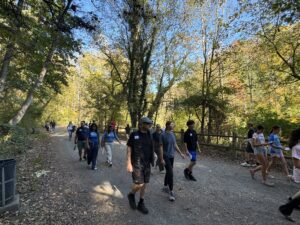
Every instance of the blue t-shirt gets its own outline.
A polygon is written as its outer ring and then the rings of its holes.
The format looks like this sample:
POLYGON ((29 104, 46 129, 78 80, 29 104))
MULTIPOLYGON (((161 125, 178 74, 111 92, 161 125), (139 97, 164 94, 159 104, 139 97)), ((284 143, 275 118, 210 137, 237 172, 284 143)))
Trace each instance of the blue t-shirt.
POLYGON ((164 132, 163 134, 162 132, 161 138, 163 146, 163 154, 167 156, 169 158, 174 158, 176 147, 175 149, 176 143, 176 138, 173 132, 164 132))
POLYGON ((271 151, 276 152, 281 151, 282 145, 281 145, 279 136, 277 134, 271 133, 269 137, 269 142, 274 142, 271 145, 271 149, 270 149, 271 151), (272 147, 272 145, 276 147, 279 147, 277 148, 272 147))
POLYGON ((109 132, 110 133, 106 132, 105 132, 103 136, 104 143, 105 142, 111 143, 115 140, 117 140, 117 136, 115 132, 113 131, 109 132))
POLYGON ((89 134, 89 142, 95 144, 99 144, 99 134, 95 131, 90 131, 89 134))

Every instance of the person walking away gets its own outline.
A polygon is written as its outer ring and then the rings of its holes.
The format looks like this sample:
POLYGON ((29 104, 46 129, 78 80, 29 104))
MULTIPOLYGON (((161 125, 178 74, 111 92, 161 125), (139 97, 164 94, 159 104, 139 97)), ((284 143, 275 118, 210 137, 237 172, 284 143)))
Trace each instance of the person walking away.
POLYGON ((163 160, 161 153, 160 155, 161 147, 161 136, 162 132, 161 127, 158 123, 156 126, 156 128, 152 135, 153 139, 154 147, 154 151, 157 157, 155 164, 156 168, 158 166, 160 172, 162 172, 164 169, 164 165, 161 164, 161 163, 163 160))
POLYGON ((246 167, 256 166, 257 165, 253 162, 251 165, 251 159, 253 159, 254 153, 254 151, 250 142, 252 141, 253 133, 254 135, 255 131, 252 123, 248 123, 248 127, 247 140, 247 145, 245 151, 245 157, 246 161, 242 163, 241 162, 241 166, 246 167))
POLYGON ((73 132, 74 132, 73 129, 74 126, 73 125, 71 121, 70 121, 67 127, 68 137, 69 135, 69 141, 71 141, 73 132))
POLYGON ((110 124, 107 130, 108 131, 105 131, 101 141, 101 145, 104 147, 105 147, 107 158, 107 163, 110 168, 112 165, 112 156, 113 144, 115 140, 119 142, 121 144, 120 140, 119 139, 112 126, 110 124))
POLYGON ((294 209, 300 209, 300 191, 299 191, 292 197, 290 197, 288 203, 285 204, 280 206, 279 209, 280 212, 284 215, 286 219, 290 221, 295 222, 291 217, 291 215, 294 209))
POLYGON ((52 124, 52 128, 53 132, 55 132, 56 124, 56 123, 53 119, 52 124))
POLYGON ((128 123, 127 126, 125 128, 126 137, 127 141, 128 141, 130 134, 131 129, 128 123))
POLYGON ((75 138, 75 145, 76 143, 78 148, 79 154, 79 161, 82 161, 82 150, 84 150, 84 154, 83 158, 86 159, 87 151, 87 147, 88 131, 85 127, 85 122, 83 121, 81 121, 80 127, 77 128, 75 138))
POLYGON ((165 132, 161 135, 162 144, 163 148, 163 157, 165 165, 166 172, 165 176, 164 183, 163 191, 169 193, 169 200, 171 201, 175 201, 175 195, 173 189, 174 183, 173 176, 173 170, 175 151, 176 151, 180 154, 182 158, 185 158, 184 154, 181 152, 176 142, 176 138, 173 132, 174 123, 170 121, 167 121, 166 124, 165 132))
MULTIPOLYGON (((140 121, 139 131, 132 132, 127 143, 127 171, 132 174, 133 184, 130 192, 127 197, 128 197, 129 204, 132 209, 137 209, 144 214, 148 214, 149 210, 145 207, 144 200, 146 187, 150 180, 151 168, 151 164, 153 164, 154 156, 153 141, 149 130, 152 124, 152 120, 147 117, 143 117, 140 121), (135 195, 138 191, 140 195, 140 199, 137 206, 136 204, 135 195)), ((160 153, 162 156, 162 148, 160 148, 160 153)))
POLYGON ((195 166, 197 158, 197 151, 198 151, 200 155, 201 152, 196 131, 194 130, 195 124, 196 123, 192 120, 188 120, 186 124, 188 127, 184 134, 184 140, 186 152, 186 154, 190 156, 190 160, 191 160, 189 165, 184 171, 184 175, 186 179, 194 181, 197 181, 193 175, 192 173, 193 171, 193 167, 195 166))
POLYGON ((268 162, 266 152, 266 146, 269 144, 265 142, 265 138, 263 133, 264 129, 264 127, 258 124, 256 133, 253 134, 252 143, 253 148, 255 156, 256 156, 257 160, 260 164, 260 165, 255 168, 250 170, 250 172, 252 179, 255 179, 255 176, 254 178, 256 172, 261 171, 262 175, 262 182, 264 185, 272 187, 274 184, 268 181, 267 180, 267 172, 268 162))
POLYGON ((287 165, 287 163, 283 154, 284 147, 281 144, 279 136, 280 130, 281 130, 279 126, 275 125, 272 129, 269 136, 270 150, 271 160, 268 167, 267 171, 268 175, 272 166, 277 159, 280 159, 282 163, 283 167, 284 173, 288 180, 290 180, 292 177, 289 173, 287 165))
POLYGON ((98 131, 97 126, 94 122, 91 126, 88 137, 88 146, 89 150, 88 159, 87 161, 89 166, 91 162, 92 163, 91 168, 93 170, 97 170, 96 164, 97 160, 98 153, 99 147, 99 139, 100 135, 98 131))
POLYGON ((289 139, 289 148, 292 149, 292 153, 293 169, 293 176, 292 178, 295 183, 300 183, 300 128, 297 129, 292 131, 292 132, 289 139))

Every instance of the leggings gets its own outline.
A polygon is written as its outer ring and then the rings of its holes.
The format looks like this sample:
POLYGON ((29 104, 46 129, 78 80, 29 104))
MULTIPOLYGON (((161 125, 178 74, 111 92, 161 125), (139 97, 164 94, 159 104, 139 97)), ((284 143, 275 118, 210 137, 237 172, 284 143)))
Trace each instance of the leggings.
POLYGON ((165 176, 164 183, 165 186, 169 186, 169 190, 172 191, 173 191, 173 170, 174 158, 170 158, 165 155, 164 156, 165 166, 166 172, 165 176))

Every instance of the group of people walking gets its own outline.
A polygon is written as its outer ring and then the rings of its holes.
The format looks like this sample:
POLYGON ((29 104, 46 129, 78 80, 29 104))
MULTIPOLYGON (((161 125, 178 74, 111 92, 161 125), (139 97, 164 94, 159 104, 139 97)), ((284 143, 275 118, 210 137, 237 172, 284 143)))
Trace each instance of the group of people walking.
MULTIPOLYGON (((120 141, 114 129, 114 125, 109 125, 100 139, 100 133, 97 125, 94 121, 88 124, 81 120, 80 126, 76 129, 74 141, 75 145, 74 150, 78 147, 79 161, 86 160, 88 165, 91 165, 91 170, 97 170, 97 158, 100 147, 105 148, 106 154, 106 161, 108 166, 111 167, 112 165, 112 156, 113 142, 117 140, 120 144, 120 141)), ((74 126, 71 121, 67 127, 69 137, 70 142, 72 138, 72 134, 75 130, 74 126)))
POLYGON ((176 142, 176 138, 173 132, 174 124, 172 121, 167 121, 164 132, 159 125, 156 125, 155 132, 151 133, 152 120, 144 116, 139 122, 139 127, 138 131, 132 132, 127 143, 127 171, 132 174, 132 180, 133 184, 131 190, 128 195, 129 204, 132 209, 136 209, 145 214, 149 212, 145 205, 144 200, 146 187, 150 180, 151 170, 151 166, 158 165, 161 171, 164 167, 166 171, 162 190, 168 194, 168 199, 171 201, 175 201, 174 185, 174 176, 173 169, 176 150, 182 158, 185 158, 187 154, 190 158, 191 162, 183 172, 185 177, 190 180, 197 181, 193 175, 193 168, 196 163, 197 150, 200 154, 200 150, 197 135, 194 129, 195 122, 190 119, 187 123, 188 128, 184 134, 185 152, 181 151, 176 142), (139 193, 139 200, 137 205, 135 196, 138 191, 139 193))
MULTIPOLYGON (((300 183, 300 128, 295 130, 291 133, 289 141, 289 145, 285 147, 281 144, 280 137, 281 128, 277 125, 273 126, 266 141, 264 134, 264 128, 262 125, 258 125, 255 130, 253 124, 249 123, 248 126, 248 135, 246 151, 246 161, 240 165, 249 167, 253 166, 256 168, 250 169, 250 174, 253 180, 257 171, 261 171, 262 179, 262 184, 272 187, 275 185, 268 180, 275 178, 270 174, 272 166, 279 159, 282 165, 284 174, 287 179, 296 183, 300 183), (283 153, 284 150, 288 151, 292 150, 293 175, 289 174, 288 166, 283 153), (255 155, 255 158, 251 157, 255 155), (270 159, 267 157, 270 156, 270 159)), ((300 207, 300 191, 293 196, 289 198, 289 202, 287 204, 280 206, 279 210, 287 219, 292 220, 290 216, 293 210, 300 207)))

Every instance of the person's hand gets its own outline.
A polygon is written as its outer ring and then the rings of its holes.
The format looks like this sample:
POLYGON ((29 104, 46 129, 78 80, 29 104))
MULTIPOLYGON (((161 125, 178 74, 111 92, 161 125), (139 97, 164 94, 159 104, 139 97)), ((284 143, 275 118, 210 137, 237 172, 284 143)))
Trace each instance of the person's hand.
POLYGON ((189 158, 190 154, 189 151, 186 151, 186 156, 188 156, 189 158))
POLYGON ((199 148, 198 151, 200 155, 202 152, 199 148))
POLYGON ((133 172, 133 168, 131 163, 127 163, 127 172, 132 173, 133 172))
POLYGON ((160 162, 160 163, 163 167, 165 164, 164 160, 162 159, 160 162))
POLYGON ((76 146, 77 142, 77 141, 74 142, 76 146))

